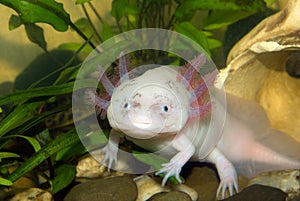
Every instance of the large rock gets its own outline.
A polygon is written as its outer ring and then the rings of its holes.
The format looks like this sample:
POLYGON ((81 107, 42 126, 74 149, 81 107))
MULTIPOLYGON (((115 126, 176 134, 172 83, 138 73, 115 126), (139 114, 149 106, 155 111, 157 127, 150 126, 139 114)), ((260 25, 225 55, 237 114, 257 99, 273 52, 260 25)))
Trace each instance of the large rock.
POLYGON ((223 200, 224 201, 285 201, 287 196, 285 193, 278 189, 261 185, 253 185, 246 188, 241 192, 227 199, 223 200))
POLYGON ((300 17, 300 0, 290 0, 285 9, 267 18, 260 23, 236 44, 231 50, 227 59, 227 67, 222 71, 221 76, 225 82, 226 91, 238 96, 251 100, 256 101, 262 105, 266 111, 272 126, 276 129, 285 132, 300 142, 300 89, 300 17))
POLYGON ((74 187, 67 195, 63 201, 116 201, 114 200, 123 201, 135 201, 137 196, 137 190, 136 185, 130 177, 126 176, 120 176, 118 177, 114 177, 102 179, 95 180, 87 182, 82 183, 74 187))

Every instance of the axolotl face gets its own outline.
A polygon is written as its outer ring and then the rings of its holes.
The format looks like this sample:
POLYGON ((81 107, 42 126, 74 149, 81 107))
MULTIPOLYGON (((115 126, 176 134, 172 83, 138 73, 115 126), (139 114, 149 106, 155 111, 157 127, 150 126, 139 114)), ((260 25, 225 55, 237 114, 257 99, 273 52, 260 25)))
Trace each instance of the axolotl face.
POLYGON ((108 120, 113 129, 120 130, 128 136, 138 139, 146 139, 162 135, 173 135, 180 131, 185 125, 188 119, 189 105, 189 94, 182 84, 176 81, 177 72, 169 67, 161 67, 147 71, 142 75, 134 79, 128 80, 121 84, 114 90, 108 110, 108 120))

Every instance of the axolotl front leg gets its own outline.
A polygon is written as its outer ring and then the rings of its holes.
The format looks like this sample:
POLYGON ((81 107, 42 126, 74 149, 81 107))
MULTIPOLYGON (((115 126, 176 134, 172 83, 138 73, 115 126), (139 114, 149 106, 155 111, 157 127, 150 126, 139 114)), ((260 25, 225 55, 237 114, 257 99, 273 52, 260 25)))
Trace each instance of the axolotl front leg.
MULTIPOLYGON (((162 182, 162 186, 164 186, 169 178, 173 176, 181 183, 180 175, 179 177, 182 168, 186 163, 193 156, 195 152, 195 148, 191 142, 185 135, 181 134, 176 136, 171 145, 173 149, 177 152, 175 156, 171 158, 170 162, 163 164, 162 165, 162 169, 155 173, 157 174, 156 175, 162 174, 166 174, 165 175, 162 182)), ((104 154, 104 159, 103 157, 102 163, 105 163, 107 165, 108 169, 112 169, 113 164, 116 165, 117 161, 118 146, 119 144, 120 137, 120 133, 113 129, 112 129, 110 133, 108 142, 106 146, 102 149, 102 153, 104 154)))
MULTIPOLYGON (((175 156, 171 158, 170 162, 161 165, 164 167, 155 174, 157 175, 163 173, 166 175, 164 177, 162 183, 163 186, 172 175, 181 183, 182 182, 179 176, 182 168, 195 154, 195 148, 193 144, 190 140, 185 134, 186 133, 181 133, 176 136, 172 142, 172 146, 177 152, 175 156)), ((217 170, 221 181, 220 182, 216 195, 222 194, 223 199, 227 190, 229 191, 230 195, 233 195, 234 191, 238 192, 238 185, 237 174, 235 169, 233 165, 218 149, 219 148, 214 148, 212 152, 209 154, 205 160, 216 165, 217 170)))
POLYGON ((117 155, 119 147, 120 135, 116 130, 112 129, 110 133, 108 142, 105 146, 101 151, 104 155, 104 157, 101 163, 103 163, 107 165, 108 171, 112 168, 113 164, 116 165, 117 163, 117 155))
POLYGON ((171 158, 170 162, 163 164, 162 165, 162 169, 157 172, 156 175, 158 175, 162 173, 165 174, 165 175, 162 182, 162 186, 164 186, 169 178, 173 176, 177 179, 178 182, 182 183, 182 182, 179 175, 183 166, 184 166, 186 162, 190 160, 190 158, 194 155, 195 151, 195 147, 194 146, 188 138, 183 134, 178 134, 174 139, 171 146, 177 151, 178 151, 175 156, 171 158))

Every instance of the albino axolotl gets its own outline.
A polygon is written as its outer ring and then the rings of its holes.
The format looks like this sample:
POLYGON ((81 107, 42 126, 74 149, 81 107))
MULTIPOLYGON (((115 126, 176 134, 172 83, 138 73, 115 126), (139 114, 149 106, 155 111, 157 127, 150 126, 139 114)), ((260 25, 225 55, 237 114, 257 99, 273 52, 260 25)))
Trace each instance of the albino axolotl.
POLYGON ((197 64, 197 68, 206 62, 205 56, 203 54, 195 58, 180 78, 178 71, 168 66, 163 66, 149 70, 137 77, 130 79, 126 67, 126 63, 123 55, 121 55, 119 64, 120 76, 120 81, 115 87, 104 74, 100 80, 111 97, 110 102, 95 96, 96 107, 107 111, 107 117, 112 128, 107 145, 102 150, 105 156, 102 162, 107 164, 108 168, 112 168, 113 164, 117 161, 118 144, 122 133, 130 140, 147 150, 154 151, 160 150, 172 156, 170 162, 163 164, 161 169, 156 174, 165 173, 162 183, 163 186, 172 175, 181 183, 179 174, 183 165, 190 160, 196 160, 209 162, 215 164, 220 178, 220 182, 217 194, 222 193, 223 198, 227 189, 231 195, 238 190, 237 172, 251 178, 259 173, 273 170, 300 169, 300 147, 298 143, 279 131, 271 129, 266 115, 262 107, 255 103, 227 94, 227 104, 218 103, 218 89, 212 86, 210 90, 214 90, 215 102, 200 106, 194 106, 207 88, 201 83, 193 90, 187 85, 193 82, 191 76, 197 64), (204 118, 202 114, 217 106, 220 111, 225 111, 225 116, 213 118, 208 114, 204 118), (208 126, 222 126, 221 130, 215 129, 209 130, 208 126))

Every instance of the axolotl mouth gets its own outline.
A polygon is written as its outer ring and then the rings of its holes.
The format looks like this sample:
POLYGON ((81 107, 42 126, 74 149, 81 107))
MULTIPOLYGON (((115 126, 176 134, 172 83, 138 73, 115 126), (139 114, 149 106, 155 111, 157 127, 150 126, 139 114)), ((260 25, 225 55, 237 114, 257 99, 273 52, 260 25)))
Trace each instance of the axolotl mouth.
POLYGON ((131 129, 126 128, 120 130, 123 132, 127 134, 125 135, 135 139, 147 139, 160 138, 164 136, 165 137, 172 136, 176 136, 177 132, 157 132, 153 131, 153 129, 147 129, 147 125, 149 127, 151 126, 148 124, 141 124, 138 126, 145 126, 145 128, 141 129, 135 129, 137 130, 131 129))
POLYGON ((150 127, 152 123, 153 122, 133 122, 133 125, 141 129, 146 129, 150 127))
POLYGON ((158 123, 154 122, 149 119, 148 121, 138 121, 130 120, 130 123, 118 123, 117 126, 120 130, 128 136, 138 139, 148 139, 161 136, 165 136, 176 135, 176 134, 180 128, 176 125, 167 125, 162 122, 158 123))

